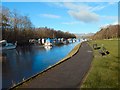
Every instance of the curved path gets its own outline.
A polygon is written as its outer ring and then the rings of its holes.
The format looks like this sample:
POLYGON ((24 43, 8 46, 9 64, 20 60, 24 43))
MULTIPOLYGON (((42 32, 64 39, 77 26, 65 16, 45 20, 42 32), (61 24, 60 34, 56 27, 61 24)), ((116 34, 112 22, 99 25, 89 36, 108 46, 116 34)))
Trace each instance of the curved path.
POLYGON ((91 48, 85 41, 81 46, 77 54, 73 56, 73 57, 62 63, 51 69, 39 76, 38 76, 31 80, 25 83, 18 87, 21 88, 75 88, 80 87, 80 85, 82 82, 83 78, 88 71, 90 67, 92 59, 93 59, 93 53, 91 48))

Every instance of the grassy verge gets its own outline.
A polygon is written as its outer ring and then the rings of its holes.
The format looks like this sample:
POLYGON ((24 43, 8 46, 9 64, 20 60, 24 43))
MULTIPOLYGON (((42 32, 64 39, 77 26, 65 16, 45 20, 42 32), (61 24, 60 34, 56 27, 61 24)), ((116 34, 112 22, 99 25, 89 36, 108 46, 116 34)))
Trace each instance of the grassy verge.
POLYGON ((92 66, 89 72, 82 85, 81 88, 120 88, 119 86, 120 86, 118 79, 120 68, 118 64, 119 64, 118 48, 118 40, 98 40, 94 41, 90 41, 89 43, 91 46, 91 48, 93 44, 96 43, 100 46, 102 46, 103 43, 103 45, 110 53, 109 55, 103 56, 97 51, 99 50, 93 50, 94 52, 94 58, 92 64, 92 66))
POLYGON ((81 44, 76 45, 73 49, 72 49, 70 53, 68 53, 68 54, 65 58, 61 59, 63 60, 67 59, 71 57, 76 53, 77 53, 77 52, 79 49, 81 44))

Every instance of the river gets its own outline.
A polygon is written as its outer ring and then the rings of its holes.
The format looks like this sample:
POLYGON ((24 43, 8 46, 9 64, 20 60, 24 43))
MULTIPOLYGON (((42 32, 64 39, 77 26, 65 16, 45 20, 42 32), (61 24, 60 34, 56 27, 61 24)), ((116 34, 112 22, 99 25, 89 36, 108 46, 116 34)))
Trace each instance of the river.
POLYGON ((54 46, 50 49, 46 49, 43 47, 36 45, 37 46, 25 47, 17 47, 16 49, 8 50, 4 50, 3 52, 6 57, 4 59, 2 65, 2 87, 5 88, 11 87, 14 84, 16 84, 20 82, 24 79, 26 79, 44 70, 50 66, 56 63, 66 56, 79 42, 74 42, 76 43, 72 43, 67 45, 58 46, 54 46))

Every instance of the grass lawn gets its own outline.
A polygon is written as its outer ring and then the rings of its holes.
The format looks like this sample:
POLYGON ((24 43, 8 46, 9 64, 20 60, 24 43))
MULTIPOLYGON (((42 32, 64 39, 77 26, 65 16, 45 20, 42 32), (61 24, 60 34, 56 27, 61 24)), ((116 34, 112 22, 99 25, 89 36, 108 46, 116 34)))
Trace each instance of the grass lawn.
POLYGON ((91 46, 91 48, 93 44, 96 43, 100 46, 102 46, 103 43, 103 46, 111 53, 105 56, 103 56, 97 51, 99 50, 93 50, 94 52, 94 59, 93 59, 91 67, 89 72, 88 73, 88 74, 84 80, 83 84, 82 84, 81 88, 120 88, 120 84, 118 80, 119 73, 120 69, 119 64, 120 61, 117 59, 120 58, 120 56, 118 56, 118 40, 98 40, 94 41, 90 41, 89 43, 91 46))

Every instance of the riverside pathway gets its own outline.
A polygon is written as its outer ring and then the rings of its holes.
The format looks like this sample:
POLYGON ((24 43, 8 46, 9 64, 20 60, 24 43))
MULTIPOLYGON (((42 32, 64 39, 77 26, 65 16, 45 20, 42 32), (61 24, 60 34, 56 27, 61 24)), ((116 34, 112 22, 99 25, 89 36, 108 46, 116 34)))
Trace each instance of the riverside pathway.
POLYGON ((72 57, 66 61, 60 64, 49 70, 41 75, 39 75, 31 80, 27 82, 26 82, 17 88, 75 88, 80 87, 80 86, 85 75, 88 71, 90 67, 92 59, 93 59, 93 53, 91 47, 85 42, 84 42, 79 49, 78 53, 76 54, 72 57))

